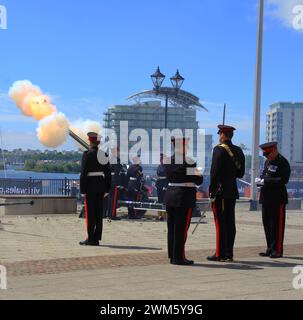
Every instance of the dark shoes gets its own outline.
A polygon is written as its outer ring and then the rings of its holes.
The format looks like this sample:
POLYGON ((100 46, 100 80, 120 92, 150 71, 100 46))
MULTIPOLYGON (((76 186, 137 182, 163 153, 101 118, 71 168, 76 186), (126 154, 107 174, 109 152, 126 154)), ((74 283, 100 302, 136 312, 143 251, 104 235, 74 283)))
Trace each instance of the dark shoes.
POLYGON ((209 261, 215 262, 219 262, 221 259, 222 258, 215 256, 217 255, 212 255, 214 256, 208 256, 207 259, 209 261))
POLYGON ((232 257, 218 257, 215 255, 207 257, 207 260, 213 262, 232 262, 234 261, 232 257))
POLYGON ((85 241, 81 241, 78 243, 82 246, 99 246, 99 241, 91 242, 87 240, 83 240, 85 241))
POLYGON ((229 257, 224 257, 226 258, 222 258, 221 261, 222 262, 230 263, 234 262, 233 258, 229 257))
POLYGON ((269 257, 271 254, 271 250, 269 249, 267 249, 266 252, 263 252, 259 253, 259 256, 264 257, 269 257))
POLYGON ((275 259, 282 258, 283 256, 283 255, 278 253, 277 251, 273 251, 270 255, 270 258, 275 259))
POLYGON ((268 249, 266 252, 263 252, 259 253, 259 256, 264 257, 269 257, 273 259, 282 258, 283 256, 284 255, 280 254, 276 251, 272 251, 268 249))
POLYGON ((185 259, 171 259, 171 262, 170 263, 174 265, 181 265, 186 266, 193 265, 194 263, 194 261, 185 259))

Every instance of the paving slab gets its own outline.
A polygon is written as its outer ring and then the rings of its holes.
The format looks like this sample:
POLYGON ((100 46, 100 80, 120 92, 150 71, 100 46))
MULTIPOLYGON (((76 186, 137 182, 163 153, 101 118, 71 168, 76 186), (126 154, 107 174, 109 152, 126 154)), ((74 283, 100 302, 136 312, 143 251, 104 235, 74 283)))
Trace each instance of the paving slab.
POLYGON ((235 262, 226 264, 207 262, 206 256, 213 253, 215 245, 215 229, 211 213, 207 214, 206 223, 200 225, 195 234, 190 234, 197 219, 193 219, 187 243, 187 256, 195 260, 195 265, 190 267, 175 266, 168 264, 166 245, 166 223, 157 221, 104 221, 104 235, 101 247, 82 247, 77 243, 85 237, 85 221, 75 216, 65 215, 41 217, 28 216, 24 217, 1 217, 3 228, 0 232, 0 264, 6 266, 8 273, 8 290, 0 290, 0 299, 36 300, 45 299, 72 299, 123 300, 134 299, 138 300, 177 299, 195 300, 214 299, 303 299, 303 289, 295 290, 292 283, 295 276, 292 268, 303 264, 303 215, 301 211, 288 213, 285 239, 285 258, 275 260, 259 257, 258 252, 264 249, 265 241, 260 212, 252 213, 238 208, 237 215, 237 234, 235 256, 235 262))

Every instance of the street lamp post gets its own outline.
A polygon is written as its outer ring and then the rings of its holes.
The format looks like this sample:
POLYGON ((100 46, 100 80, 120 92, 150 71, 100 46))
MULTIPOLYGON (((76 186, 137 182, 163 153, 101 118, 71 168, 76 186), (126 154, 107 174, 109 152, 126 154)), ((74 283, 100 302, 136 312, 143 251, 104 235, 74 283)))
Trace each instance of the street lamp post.
POLYGON ((263 27, 264 5, 264 0, 259 0, 259 22, 258 27, 257 50, 256 77, 255 84, 255 92, 254 109, 253 132, 252 160, 251 179, 251 197, 252 203, 251 210, 257 210, 257 188, 255 184, 255 179, 257 176, 259 169, 259 154, 260 132, 260 117, 261 95, 262 69, 262 62, 263 40, 263 27))
MULTIPOLYGON (((161 87, 166 76, 165 75, 161 73, 160 68, 158 67, 155 73, 151 75, 152 80, 154 85, 154 89, 157 95, 161 91, 161 87)), ((185 80, 180 74, 178 69, 175 75, 175 76, 171 77, 170 80, 174 89, 176 90, 176 94, 177 96, 178 92, 181 88, 185 80)), ((168 103, 169 97, 167 89, 165 92, 165 111, 164 130, 165 128, 164 137, 164 150, 166 150, 166 132, 168 128, 168 103)))

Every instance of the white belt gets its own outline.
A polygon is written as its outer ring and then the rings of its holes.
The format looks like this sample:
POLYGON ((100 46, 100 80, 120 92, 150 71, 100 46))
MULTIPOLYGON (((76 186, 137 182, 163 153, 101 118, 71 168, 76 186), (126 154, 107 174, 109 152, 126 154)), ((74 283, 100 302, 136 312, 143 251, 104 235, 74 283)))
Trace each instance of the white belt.
POLYGON ((131 182, 132 181, 136 181, 137 179, 138 178, 130 177, 131 182))
POLYGON ((111 175, 114 176, 115 174, 115 172, 112 172, 111 175))
POLYGON ((168 178, 166 177, 161 176, 163 177, 158 177, 159 180, 163 180, 168 178))
POLYGON ((197 187, 195 183, 169 183, 168 186, 171 187, 182 187, 195 188, 197 187))
POLYGON ((89 172, 87 176, 90 177, 94 177, 103 176, 104 178, 104 175, 105 177, 104 172, 89 172))

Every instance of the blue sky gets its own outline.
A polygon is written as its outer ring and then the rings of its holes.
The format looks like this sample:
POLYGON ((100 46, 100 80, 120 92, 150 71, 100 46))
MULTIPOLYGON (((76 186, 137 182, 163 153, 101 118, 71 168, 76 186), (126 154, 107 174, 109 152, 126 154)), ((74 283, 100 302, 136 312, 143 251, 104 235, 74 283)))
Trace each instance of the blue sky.
MULTIPOLYGON (((210 113, 199 112, 200 126, 215 134, 215 126, 222 120, 222 108, 215 104, 226 102, 228 106, 227 122, 239 128, 235 141, 251 146, 253 99, 255 71, 258 0, 113 0, 87 0, 83 2, 72 0, 0 0, 0 4, 6 6, 8 14, 8 30, 0 30, 0 126, 2 131, 4 148, 42 148, 37 139, 35 132, 37 124, 33 120, 23 117, 7 97, 8 89, 15 80, 27 79, 40 86, 42 90, 52 95, 59 110, 65 113, 71 120, 84 119, 100 120, 105 109, 113 104, 123 104, 127 96, 140 90, 151 88, 150 75, 159 64, 168 79, 179 68, 181 73, 186 79, 183 88, 195 94, 203 101, 215 103, 206 103, 210 113)), ((303 4, 303 0, 268 0, 265 15, 263 84, 262 99, 262 128, 261 139, 265 138, 265 114, 270 104, 277 101, 303 101, 303 95, 303 33, 292 28, 289 20, 291 12, 289 4, 303 4)), ((69 149, 74 146, 70 141, 62 148, 69 149)))

